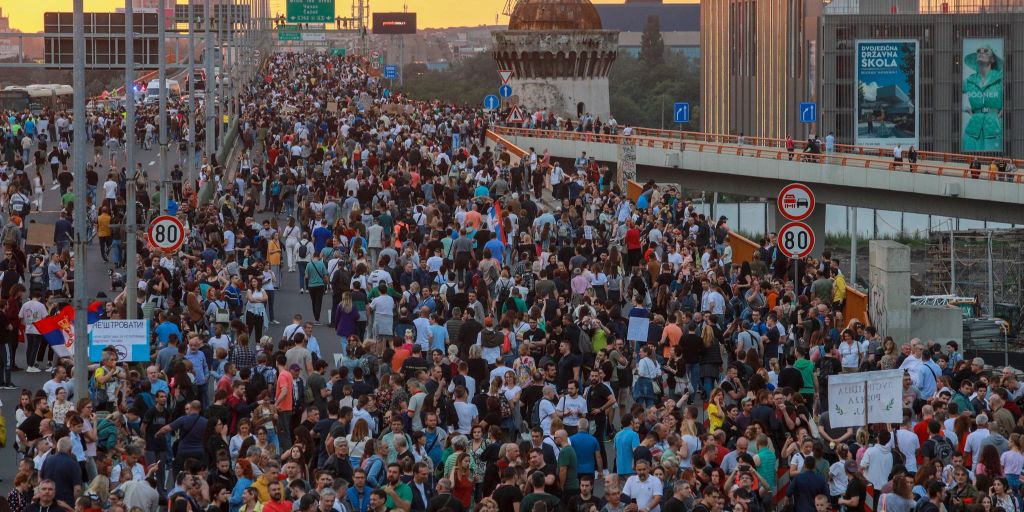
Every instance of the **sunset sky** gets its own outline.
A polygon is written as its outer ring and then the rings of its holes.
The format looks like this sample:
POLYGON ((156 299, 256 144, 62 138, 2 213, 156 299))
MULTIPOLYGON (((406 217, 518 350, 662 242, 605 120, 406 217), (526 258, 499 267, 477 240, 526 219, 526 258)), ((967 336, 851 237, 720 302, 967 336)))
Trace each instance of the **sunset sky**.
MULTIPOLYGON (((408 10, 418 12, 418 23, 421 28, 428 28, 452 26, 472 26, 484 24, 494 24, 496 14, 500 13, 507 0, 370 0, 371 7, 374 12, 391 11, 401 11, 404 4, 408 4, 408 10)), ((5 15, 10 16, 12 27, 27 32, 36 32, 42 30, 42 13, 49 11, 70 11, 73 5, 72 0, 38 0, 34 1, 12 0, 0 0, 0 7, 5 15)), ((124 5, 124 0, 85 0, 85 12, 108 12, 124 5)), ((336 10, 340 16, 350 15, 352 0, 336 0, 336 10)), ((284 13, 285 0, 270 0, 271 11, 284 13)), ((666 3, 695 3, 697 0, 665 0, 666 3)), ((594 0, 595 3, 622 3, 623 0, 594 0)), ((498 23, 506 23, 508 18, 500 17, 498 23)), ((197 0, 196 5, 200 5, 202 0, 197 0)), ((169 6, 172 0, 167 0, 169 6)), ((185 4, 186 0, 179 0, 185 4)))

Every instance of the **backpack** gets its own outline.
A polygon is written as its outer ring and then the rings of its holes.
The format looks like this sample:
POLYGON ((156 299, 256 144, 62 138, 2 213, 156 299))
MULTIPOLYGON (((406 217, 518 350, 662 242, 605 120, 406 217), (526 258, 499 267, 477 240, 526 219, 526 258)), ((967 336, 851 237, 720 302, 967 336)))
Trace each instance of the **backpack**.
POLYGON ((258 391, 268 389, 268 383, 263 372, 266 367, 260 368, 254 367, 250 377, 250 382, 258 391))
POLYGON ((228 310, 226 302, 222 301, 214 301, 215 306, 214 312, 212 316, 215 323, 229 323, 231 319, 229 310, 228 310))
POLYGON ((18 241, 18 227, 13 224, 9 224, 3 227, 2 235, 0 233, 0 242, 5 246, 12 246, 17 245, 18 241))
POLYGON ((503 419, 511 417, 513 412, 511 404, 504 394, 504 393, 499 394, 500 400, 500 414, 503 419))
POLYGON ((488 278, 490 282, 496 282, 499 277, 498 265, 491 265, 488 270, 488 278))
POLYGON ((297 253, 300 258, 306 258, 309 253, 309 245, 310 245, 308 241, 304 241, 300 243, 298 248, 297 253))
POLYGON ((953 455, 955 452, 954 448, 948 438, 942 435, 939 435, 932 438, 934 457, 942 461, 944 466, 949 464, 953 455))
POLYGON ((530 426, 540 426, 543 419, 540 416, 539 405, 540 407, 541 402, 546 400, 550 402, 551 401, 545 398, 541 398, 532 406, 530 414, 530 426))

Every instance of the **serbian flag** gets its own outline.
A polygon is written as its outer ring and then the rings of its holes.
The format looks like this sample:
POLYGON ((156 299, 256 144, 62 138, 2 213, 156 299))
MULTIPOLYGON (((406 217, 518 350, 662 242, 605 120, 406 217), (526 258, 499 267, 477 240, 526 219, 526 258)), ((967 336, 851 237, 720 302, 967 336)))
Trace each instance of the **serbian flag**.
POLYGON ((506 235, 503 223, 503 213, 500 205, 500 201, 495 201, 494 206, 494 211, 495 231, 498 235, 498 239, 503 245, 507 244, 506 235))
POLYGON ((88 315, 88 323, 90 326, 102 318, 104 302, 98 300, 93 302, 89 305, 87 309, 88 315))
POLYGON ((74 309, 70 306, 66 306, 57 313, 33 323, 33 326, 37 329, 57 355, 60 357, 71 357, 75 338, 73 325, 74 317, 74 309))

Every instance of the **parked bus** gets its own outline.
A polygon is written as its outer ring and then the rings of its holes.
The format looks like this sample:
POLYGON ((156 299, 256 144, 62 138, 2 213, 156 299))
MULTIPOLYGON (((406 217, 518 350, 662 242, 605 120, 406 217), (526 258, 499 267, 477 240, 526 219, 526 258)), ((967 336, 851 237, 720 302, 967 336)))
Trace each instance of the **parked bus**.
POLYGON ((35 84, 24 86, 9 86, 0 92, 0 108, 7 110, 22 111, 27 109, 34 113, 40 113, 46 108, 53 110, 71 109, 73 99, 73 89, 70 85, 52 84, 35 84))

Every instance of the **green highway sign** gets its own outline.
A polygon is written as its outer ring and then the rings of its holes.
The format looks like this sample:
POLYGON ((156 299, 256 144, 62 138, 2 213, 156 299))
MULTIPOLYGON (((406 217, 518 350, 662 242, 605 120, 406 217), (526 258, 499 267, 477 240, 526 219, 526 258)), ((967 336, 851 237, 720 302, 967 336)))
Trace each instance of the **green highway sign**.
POLYGON ((279 25, 277 29, 279 41, 300 41, 301 39, 300 27, 296 25, 279 25))
POLYGON ((335 4, 334 0, 287 0, 286 8, 287 16, 288 23, 332 23, 335 19, 335 4))
POLYGON ((336 56, 345 57, 347 53, 347 49, 345 48, 332 48, 331 50, 331 54, 332 56, 336 56))

